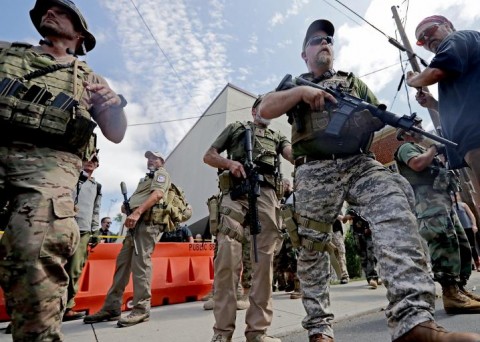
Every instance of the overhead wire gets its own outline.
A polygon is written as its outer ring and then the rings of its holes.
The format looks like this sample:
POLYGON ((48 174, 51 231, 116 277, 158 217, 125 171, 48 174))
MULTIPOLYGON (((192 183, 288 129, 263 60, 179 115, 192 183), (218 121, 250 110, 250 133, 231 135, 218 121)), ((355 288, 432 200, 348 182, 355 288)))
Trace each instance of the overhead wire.
POLYGON ((133 0, 129 0, 132 4, 143 23, 150 34, 153 40, 165 58, 168 64, 172 70, 175 76, 184 89, 186 93, 190 98, 199 111, 201 113, 201 109, 195 101, 189 90, 183 82, 175 68, 171 62, 168 56, 163 49, 156 38, 145 19, 144 18, 139 9, 133 0))
MULTIPOLYGON (((371 23, 363 17, 350 8, 339 0, 333 0, 335 1, 352 13, 358 17, 363 21, 383 35, 387 38, 389 43, 390 43, 399 49, 403 51, 407 51, 406 47, 405 47, 399 42, 394 38, 389 36, 384 32, 371 23)), ((412 54, 412 56, 418 58, 418 59, 422 64, 422 65, 426 66, 428 65, 426 61, 412 51, 408 51, 408 52, 412 54)))

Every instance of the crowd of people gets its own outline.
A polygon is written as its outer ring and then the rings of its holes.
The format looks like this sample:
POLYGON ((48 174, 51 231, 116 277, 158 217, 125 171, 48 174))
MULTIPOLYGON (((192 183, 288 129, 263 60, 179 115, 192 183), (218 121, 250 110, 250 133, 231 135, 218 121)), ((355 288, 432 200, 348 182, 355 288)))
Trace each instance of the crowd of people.
MULTIPOLYGON (((273 318, 272 291, 291 290, 291 299, 301 299, 307 315, 302 322, 310 342, 334 342, 329 290, 334 271, 341 285, 350 282, 346 261, 343 224, 349 222, 367 282, 372 289, 384 283, 389 304, 385 312, 392 341, 479 342, 479 334, 447 331, 434 321, 435 280, 442 286, 444 310, 449 314, 480 313, 480 297, 465 288, 473 267, 480 271, 480 262, 475 244, 476 210, 461 201, 454 168, 468 166, 478 189, 480 177, 480 134, 476 103, 476 79, 480 72, 480 32, 456 30, 447 18, 435 14, 420 21, 415 32, 417 44, 436 54, 423 73, 407 73, 407 85, 417 88, 439 83, 439 100, 420 90, 416 98, 421 105, 439 111, 444 137, 458 143, 457 150, 435 144, 427 145, 418 133, 398 129, 397 138, 405 141, 394 154, 401 173, 390 172, 369 153, 373 135, 386 125, 366 109, 348 116, 337 136, 326 132, 335 111, 336 97, 320 88, 296 85, 259 96, 251 108, 252 121, 230 123, 214 141, 203 157, 204 162, 218 171, 220 194, 208 203, 217 213, 210 216, 210 229, 215 238, 214 281, 209 306, 215 318, 212 342, 231 342, 238 309, 246 309, 246 342, 281 342, 267 333, 273 318), (271 120, 286 114, 292 126, 291 138, 269 128, 271 120), (279 177, 280 157, 295 165, 293 184, 279 177)), ((97 43, 78 7, 70 0, 37 0, 29 15, 42 38, 39 45, 0 42, 0 67, 2 112, 0 130, 0 205, 9 218, 0 244, 0 285, 3 290, 14 341, 62 341, 61 322, 84 316, 74 310, 79 281, 90 250, 100 243, 113 243, 110 217, 99 218, 102 187, 92 175, 99 166, 99 155, 93 130, 97 124, 108 141, 120 144, 126 132, 125 98, 111 89, 107 82, 76 57, 92 50, 97 43)), ((157 242, 194 242, 192 232, 183 223, 191 217, 192 210, 164 167, 165 160, 160 152, 146 151, 148 173, 140 181, 133 195, 122 204, 127 232, 116 260, 114 279, 100 311, 84 317, 85 324, 116 320, 118 327, 128 327, 149 320, 151 306, 152 254, 157 242), (123 294, 131 277, 134 285, 132 309, 125 317, 121 313, 123 294)), ((333 69, 335 26, 326 19, 312 21, 306 32, 300 53, 308 71, 298 77, 322 86, 339 88, 377 107, 380 102, 366 84, 352 73, 333 69)))

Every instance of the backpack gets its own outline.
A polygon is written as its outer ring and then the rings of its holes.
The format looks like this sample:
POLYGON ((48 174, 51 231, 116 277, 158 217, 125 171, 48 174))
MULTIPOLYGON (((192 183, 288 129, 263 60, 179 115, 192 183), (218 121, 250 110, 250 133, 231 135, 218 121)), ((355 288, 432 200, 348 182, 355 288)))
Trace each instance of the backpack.
POLYGON ((179 224, 188 220, 192 215, 192 210, 185 197, 184 191, 173 183, 171 183, 170 187, 162 199, 152 209, 152 213, 151 220, 154 225, 165 225, 165 231, 174 231, 179 224))

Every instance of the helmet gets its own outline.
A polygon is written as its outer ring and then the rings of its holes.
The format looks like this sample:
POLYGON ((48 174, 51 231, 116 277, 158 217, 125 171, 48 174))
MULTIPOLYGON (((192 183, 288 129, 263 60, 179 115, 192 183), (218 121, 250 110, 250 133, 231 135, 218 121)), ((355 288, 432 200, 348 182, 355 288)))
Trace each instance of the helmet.
POLYGON ((95 37, 88 31, 88 26, 85 19, 80 11, 72 1, 68 0, 37 0, 34 7, 30 12, 30 15, 32 22, 39 33, 43 36, 40 28, 41 18, 49 8, 55 5, 61 6, 68 9, 73 16, 74 21, 74 25, 77 29, 81 29, 85 37, 84 42, 86 52, 81 46, 74 52, 78 55, 83 55, 87 52, 91 50, 95 47, 96 41, 95 37))

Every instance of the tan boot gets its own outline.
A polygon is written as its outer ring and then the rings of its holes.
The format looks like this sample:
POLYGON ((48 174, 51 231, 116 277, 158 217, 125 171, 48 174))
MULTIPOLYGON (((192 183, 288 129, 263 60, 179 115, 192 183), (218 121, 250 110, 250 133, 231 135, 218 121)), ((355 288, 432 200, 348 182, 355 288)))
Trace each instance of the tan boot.
POLYGON ((480 303, 472 299, 461 293, 457 285, 443 285, 442 288, 443 295, 442 296, 444 307, 447 314, 457 314, 476 313, 480 313, 480 303))
POLYGON ((295 278, 294 283, 295 286, 293 291, 290 295, 290 299, 297 299, 302 298, 302 295, 300 287, 300 282, 297 278, 296 280, 295 278))
POLYGON ((467 290, 464 285, 458 285, 458 289, 460 290, 460 293, 475 301, 480 302, 480 296, 467 290))
POLYGON ((317 334, 309 336, 309 342, 334 342, 334 341, 331 337, 321 334, 317 334))
POLYGON ((237 291, 237 310, 245 310, 249 308, 250 304, 248 295, 249 291, 249 289, 245 289, 244 287, 243 291, 244 292, 239 294, 237 291))
POLYGON ((445 329, 433 321, 428 321, 420 324, 416 326, 407 333, 394 341, 395 342, 480 342, 480 335, 472 333, 454 332, 449 332, 445 329))

